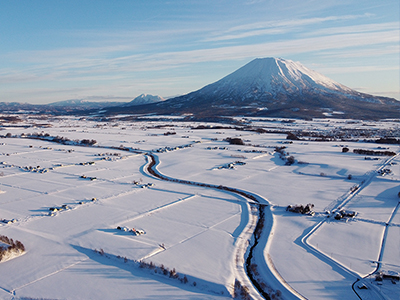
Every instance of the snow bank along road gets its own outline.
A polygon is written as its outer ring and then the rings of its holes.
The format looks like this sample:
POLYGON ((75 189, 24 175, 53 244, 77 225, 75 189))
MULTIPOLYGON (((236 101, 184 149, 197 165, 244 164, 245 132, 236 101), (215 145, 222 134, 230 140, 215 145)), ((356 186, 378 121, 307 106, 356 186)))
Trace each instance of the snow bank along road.
MULTIPOLYGON (((262 231, 264 235, 268 235, 271 229, 272 221, 271 214, 267 200, 258 195, 245 191, 221 185, 212 185, 183 180, 179 180, 167 177, 157 171, 158 158, 153 154, 148 154, 150 161, 147 168, 148 173, 160 179, 185 184, 214 189, 236 194, 248 199, 249 204, 253 206, 258 212, 258 218, 256 223, 253 227, 254 231, 252 235, 248 236, 246 240, 254 240, 249 247, 249 251, 244 269, 248 277, 257 290, 250 290, 250 295, 254 298, 260 298, 271 299, 270 295, 274 295, 273 290, 278 288, 281 294, 287 299, 296 299, 297 297, 293 296, 287 284, 284 281, 276 280, 270 271, 269 278, 265 278, 265 281, 270 284, 274 281, 273 288, 269 287, 269 292, 266 292, 266 288, 262 286, 262 282, 255 276, 251 267, 253 263, 254 250, 258 247, 264 247, 264 245, 259 243, 259 238, 262 231), (264 227, 265 213, 266 209, 270 218, 267 226, 264 227)), ((82 256, 79 260, 71 264, 67 263, 64 267, 60 268, 55 271, 45 274, 36 279, 10 290, 6 288, 0 287, 7 293, 14 295, 17 290, 22 290, 25 288, 45 280, 77 266, 88 260, 88 258, 82 256)), ((57 169, 58 174, 70 175, 64 170, 86 164, 77 163, 79 164, 65 164, 59 167, 52 168, 52 171, 57 169)), ((87 208, 89 204, 93 205, 96 203, 88 201, 87 203, 69 204, 68 209, 76 212, 80 208, 87 208)), ((44 214, 39 214, 34 217, 25 217, 23 221, 25 223, 40 219, 47 220, 48 216, 44 214)), ((242 282, 241 284, 247 288, 254 289, 246 277, 239 274, 239 278, 242 282)), ((174 205, 175 203, 184 201, 181 199, 176 201, 146 212, 146 214, 150 214, 168 206, 174 205)), ((96 178, 96 182, 110 183, 114 183, 114 180, 103 178, 96 178)), ((238 254, 244 258, 246 254, 246 247, 242 245, 238 254)), ((38 233, 32 230, 26 229, 24 231, 43 235, 43 238, 48 238, 49 234, 38 233)), ((141 260, 148 258, 162 250, 158 249, 157 252, 152 252, 146 256, 142 257, 141 260)), ((110 149, 110 147, 105 147, 97 146, 93 149, 110 149)), ((270 267, 270 261, 264 262, 268 270, 270 267)), ((50 236, 50 239, 62 241, 54 236, 50 236)), ((128 219, 128 221, 137 219, 141 215, 128 219)), ((22 170, 22 166, 12 166, 22 170)), ((108 198, 110 199, 114 198, 115 194, 108 198)), ((192 198, 190 197, 183 199, 186 200, 192 198)), ((240 269, 236 271, 240 274, 240 269)), ((9 186, 7 183, 2 185, 9 186)), ((32 191, 37 192, 34 188, 32 191)), ((103 197, 103 201, 107 199, 103 197)))
MULTIPOLYGON (((259 277, 255 276, 254 272, 251 267, 252 267, 253 263, 252 259, 255 254, 255 249, 258 247, 264 249, 264 244, 259 242, 261 234, 268 236, 272 228, 272 215, 270 210, 268 201, 260 196, 247 191, 240 190, 235 188, 219 185, 208 184, 172 178, 160 173, 157 168, 160 162, 158 157, 153 154, 147 154, 149 161, 147 168, 147 172, 157 178, 162 180, 203 187, 221 190, 241 195, 250 200, 251 205, 257 204, 258 208, 258 220, 252 235, 253 242, 249 249, 245 262, 246 266, 245 267, 246 273, 252 283, 262 297, 266 299, 271 299, 271 296, 276 294, 266 293, 266 288, 262 286, 263 280, 260 281, 259 277), (265 210, 268 210, 268 225, 265 227, 265 210)), ((304 298, 291 288, 280 276, 276 277, 277 273, 273 266, 272 260, 264 261, 269 271, 265 272, 269 275, 266 279, 268 284, 272 284, 274 288, 280 291, 278 295, 282 295, 286 299, 302 299, 304 298)), ((243 251, 242 256, 246 255, 243 251)))

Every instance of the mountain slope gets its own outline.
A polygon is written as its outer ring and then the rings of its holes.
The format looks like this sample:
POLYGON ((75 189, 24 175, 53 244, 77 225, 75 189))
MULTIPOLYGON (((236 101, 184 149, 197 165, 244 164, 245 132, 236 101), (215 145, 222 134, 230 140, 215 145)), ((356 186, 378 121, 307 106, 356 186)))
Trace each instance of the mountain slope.
POLYGON ((125 106, 140 105, 155 103, 165 101, 165 99, 157 95, 143 94, 140 95, 125 105, 125 106))
POLYGON ((275 97, 280 93, 287 94, 301 93, 305 91, 334 91, 348 93, 352 90, 322 75, 305 67, 301 64, 286 60, 270 58, 264 59, 256 59, 234 72, 220 80, 200 90, 201 92, 206 93, 212 90, 221 97, 232 95, 239 96, 243 98, 260 98, 264 96, 275 97))
POLYGON ((363 118, 397 118, 400 114, 400 102, 390 98, 380 97, 360 93, 330 79, 323 75, 307 68, 299 63, 278 58, 265 58, 254 60, 218 81, 204 87, 197 91, 156 104, 135 107, 132 112, 139 113, 182 114, 193 114, 201 117, 227 115, 295 117, 322 117, 340 113, 340 117, 363 118))

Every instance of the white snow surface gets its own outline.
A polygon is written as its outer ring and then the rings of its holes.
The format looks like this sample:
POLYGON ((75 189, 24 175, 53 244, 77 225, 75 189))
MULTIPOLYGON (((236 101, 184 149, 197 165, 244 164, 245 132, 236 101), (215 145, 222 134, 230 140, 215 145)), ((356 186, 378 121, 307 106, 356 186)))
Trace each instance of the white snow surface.
MULTIPOLYGON (((153 151, 159 163, 156 170, 168 177, 215 185, 223 185, 252 193, 267 204, 265 225, 253 262, 257 265, 258 279, 272 295, 282 293, 277 299, 359 299, 351 286, 358 280, 364 280, 370 289, 356 291, 366 299, 398 299, 400 285, 385 281, 378 286, 373 279, 362 278, 374 272, 380 257, 381 271, 399 272, 400 217, 399 204, 400 156, 365 160, 364 156, 352 153, 355 148, 378 150, 378 144, 360 141, 343 142, 287 141, 286 134, 260 133, 230 129, 212 129, 214 124, 152 121, 133 123, 120 121, 100 122, 63 117, 46 120, 52 127, 8 127, 2 132, 17 135, 44 131, 51 136, 62 136, 72 139, 95 139, 98 143, 92 147, 58 144, 40 140, 17 137, 0 139, 0 219, 17 219, 15 223, 0 223, 0 233, 23 243, 27 253, 0 264, 0 299, 224 299, 232 298, 235 278, 248 288, 252 299, 263 299, 246 276, 244 265, 245 253, 251 243, 256 219, 254 207, 247 198, 227 191, 163 181, 146 173, 147 158, 142 154, 111 148, 123 146, 140 151, 153 151), (341 220, 326 217, 325 208, 333 209, 340 204, 346 210, 359 212, 354 219, 341 220), (139 268, 138 260, 177 270, 181 280, 160 274, 160 269, 139 268), (288 205, 314 203, 315 216, 301 215, 286 211, 288 205), (285 165, 273 149, 283 146, 298 161, 291 166, 285 165), (224 139, 228 137, 238 137, 245 140, 246 146, 230 145, 224 139), (144 230, 143 236, 117 230, 117 226, 144 230), (392 173, 382 176, 373 171, 389 167, 392 173), (48 170, 44 173, 25 170, 26 165, 48 170), (69 206, 49 216, 49 207, 69 206), (230 169, 220 167, 237 161, 245 162, 230 169), (195 130, 190 127, 209 124, 209 129, 195 130), (349 193, 354 184, 360 186, 356 192, 349 193), (350 147, 351 151, 343 153, 342 146, 350 147), (189 280, 186 284, 182 282, 184 275, 189 280), (175 135, 163 135, 174 131, 175 135)), ((335 128, 384 130, 399 131, 399 122, 368 122, 349 120, 324 120, 284 122, 278 119, 252 119, 253 125, 288 131, 298 129, 329 133, 335 128)), ((399 152, 399 145, 384 145, 387 150, 399 152)), ((22 124, 31 125, 40 121, 27 118, 22 124)))
POLYGON ((156 95, 145 94, 141 94, 131 101, 124 105, 140 105, 154 103, 164 101, 166 100, 163 97, 156 95))
POLYGON ((279 92, 284 94, 288 93, 308 91, 316 92, 327 91, 345 93, 345 94, 354 93, 355 91, 319 73, 304 66, 300 63, 280 58, 259 58, 252 61, 234 72, 209 86, 217 87, 216 94, 220 91, 246 91, 250 93, 258 92, 267 93, 274 95, 279 92))

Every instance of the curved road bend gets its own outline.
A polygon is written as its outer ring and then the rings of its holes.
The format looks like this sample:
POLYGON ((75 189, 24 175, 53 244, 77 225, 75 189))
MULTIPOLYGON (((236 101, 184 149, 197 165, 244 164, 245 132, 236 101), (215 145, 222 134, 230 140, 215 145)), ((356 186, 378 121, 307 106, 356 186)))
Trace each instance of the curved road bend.
MULTIPOLYGON (((263 226, 265 213, 264 212, 265 206, 268 206, 268 204, 260 204, 260 201, 252 193, 221 185, 215 185, 195 182, 170 178, 160 173, 156 168, 158 164, 154 154, 146 154, 150 158, 150 162, 147 167, 147 172, 153 176, 162 180, 179 183, 221 190, 222 190, 238 194, 258 204, 258 211, 259 215, 255 229, 252 235, 253 235, 254 242, 250 248, 248 256, 246 260, 246 273, 250 280, 261 296, 268 300, 272 298, 262 289, 261 284, 252 274, 251 269, 250 271, 251 260, 254 254, 254 250, 259 243, 260 231, 263 226)), ((280 282, 283 288, 287 290, 287 287, 280 282)), ((291 290, 288 292, 292 294, 291 290)))

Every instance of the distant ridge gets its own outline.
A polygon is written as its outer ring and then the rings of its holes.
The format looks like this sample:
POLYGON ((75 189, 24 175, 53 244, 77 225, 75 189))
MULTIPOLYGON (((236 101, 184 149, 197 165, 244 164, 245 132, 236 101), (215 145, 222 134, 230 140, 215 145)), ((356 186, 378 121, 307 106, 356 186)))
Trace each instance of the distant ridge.
POLYGON ((183 116, 189 120, 216 120, 234 116, 239 116, 297 118, 322 118, 329 117, 378 120, 376 119, 400 119, 400 102, 393 98, 381 97, 358 92, 304 66, 300 63, 280 58, 258 58, 219 80, 191 93, 167 99, 147 94, 142 94, 129 102, 97 102, 80 99, 67 100, 44 105, 37 105, 26 103, 16 103, 0 102, 0 112, 9 113, 24 113, 29 112, 41 114, 113 116, 118 114, 135 115, 173 115, 183 116))
POLYGON ((191 93, 154 104, 136 106, 130 110, 115 107, 107 110, 107 114, 126 113, 143 114, 147 113, 166 114, 189 114, 199 117, 226 116, 262 116, 307 118, 320 117, 333 117, 370 119, 389 118, 398 118, 400 114, 400 102, 392 98, 374 96, 355 91, 315 71, 311 70, 299 63, 279 58, 257 58, 232 73, 217 81, 191 93))
POLYGON ((69 99, 71 100, 67 100, 55 102, 42 106, 46 106, 58 108, 63 108, 61 107, 72 109, 92 109, 108 107, 113 106, 118 106, 123 104, 125 102, 109 101, 91 101, 83 99, 69 99))
POLYGON ((123 106, 126 106, 139 105, 155 103, 165 101, 165 99, 157 95, 143 94, 140 95, 128 103, 123 106))

